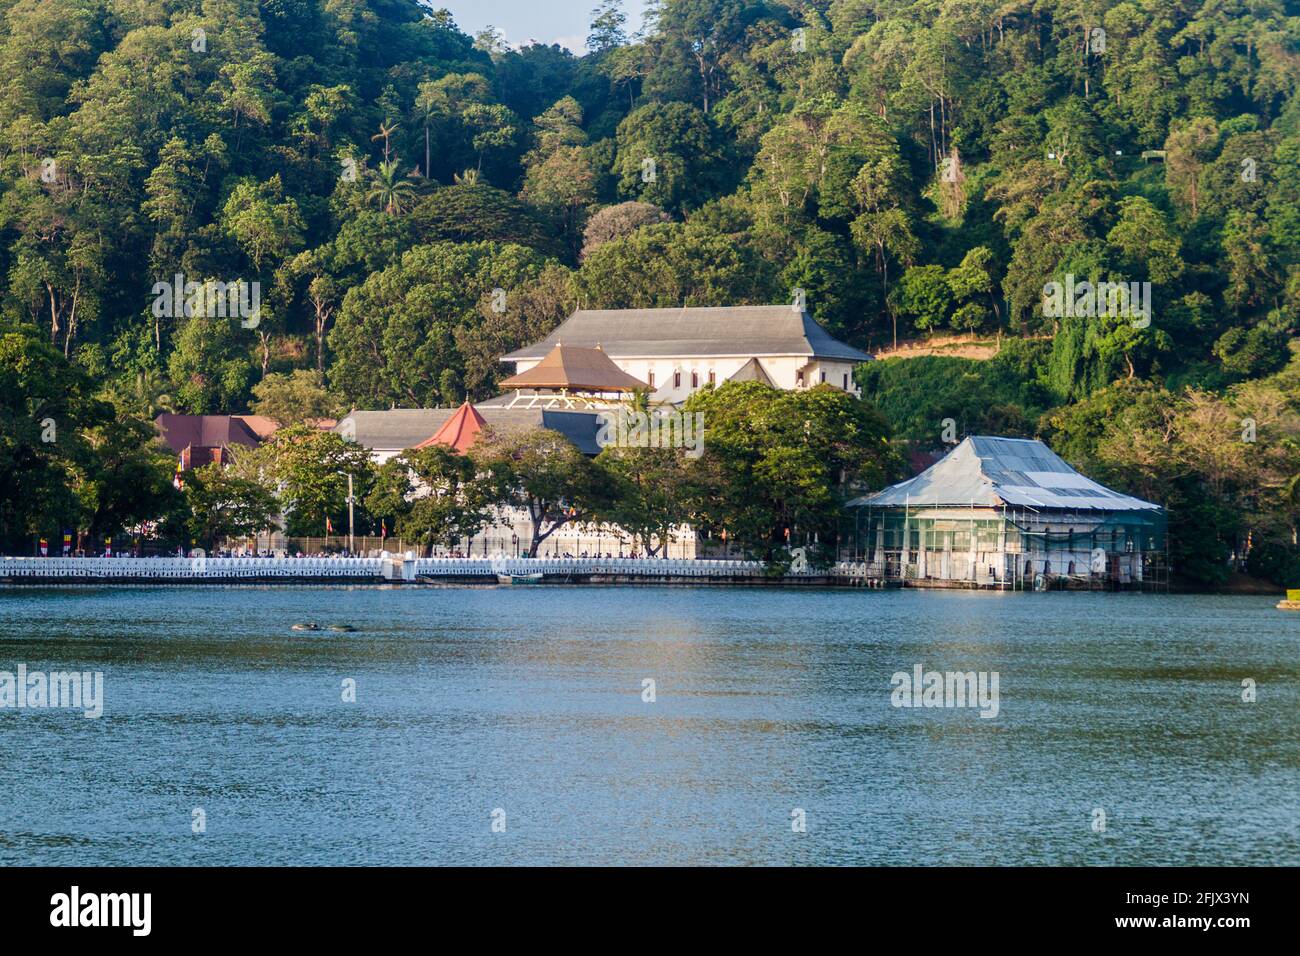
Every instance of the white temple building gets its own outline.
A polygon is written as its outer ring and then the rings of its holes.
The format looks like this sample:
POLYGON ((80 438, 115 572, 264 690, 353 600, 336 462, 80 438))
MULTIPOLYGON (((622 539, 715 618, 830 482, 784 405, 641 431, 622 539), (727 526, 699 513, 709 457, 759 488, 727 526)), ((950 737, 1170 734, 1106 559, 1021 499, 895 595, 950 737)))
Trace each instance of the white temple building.
MULTIPOLYGON (((612 310, 578 310, 543 340, 503 356, 501 361, 515 364, 515 373, 501 382, 504 395, 460 409, 426 409, 354 410, 338 422, 334 430, 368 449, 375 462, 383 463, 409 449, 432 443, 446 444, 463 453, 480 427, 508 431, 541 427, 561 432, 586 455, 599 454, 600 410, 616 408, 635 392, 648 389, 650 403, 668 411, 702 387, 733 381, 757 381, 790 391, 827 384, 861 397, 852 375, 855 366, 872 357, 831 337, 806 311, 788 305, 727 307, 612 310), (472 427, 462 427, 472 416, 472 427)), ((624 554, 630 551, 629 535, 617 527, 564 526, 543 544, 543 554, 624 554)), ((458 547, 467 554, 513 554, 531 537, 530 519, 518 509, 501 509, 493 525, 458 547)), ((694 530, 686 526, 677 529, 665 548, 672 557, 694 557, 697 548, 694 530)))
POLYGON ((651 402, 679 404, 707 384, 719 385, 728 380, 758 380, 789 391, 826 383, 861 397, 852 377, 855 365, 871 360, 871 356, 832 337, 806 311, 787 305, 765 306, 701 307, 609 310, 577 310, 544 340, 502 356, 501 361, 515 363, 516 374, 526 373, 550 354, 556 345, 602 349, 623 371, 651 387, 651 402))

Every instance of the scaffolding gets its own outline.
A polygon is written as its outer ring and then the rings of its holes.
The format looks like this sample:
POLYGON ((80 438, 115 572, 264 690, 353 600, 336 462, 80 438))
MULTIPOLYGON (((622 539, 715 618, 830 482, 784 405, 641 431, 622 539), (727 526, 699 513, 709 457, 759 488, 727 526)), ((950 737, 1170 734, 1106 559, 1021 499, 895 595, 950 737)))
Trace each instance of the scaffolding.
POLYGON ((1090 589, 1095 590, 1167 590, 1169 579, 1166 520, 1163 511, 1109 511, 970 506, 875 506, 863 503, 851 506, 841 533, 840 560, 864 568, 868 580, 914 586, 986 588, 1004 590, 1090 589))

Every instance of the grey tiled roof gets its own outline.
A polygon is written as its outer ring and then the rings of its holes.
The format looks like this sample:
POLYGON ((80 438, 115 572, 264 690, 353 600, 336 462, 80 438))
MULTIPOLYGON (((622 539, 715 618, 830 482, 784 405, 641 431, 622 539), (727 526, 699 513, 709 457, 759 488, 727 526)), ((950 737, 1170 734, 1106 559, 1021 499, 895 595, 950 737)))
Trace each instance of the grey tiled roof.
POLYGON ((502 356, 502 361, 543 358, 556 343, 592 348, 598 345, 613 359, 688 356, 756 356, 791 355, 864 362, 872 357, 831 337, 806 311, 796 311, 788 305, 754 306, 610 310, 578 310, 544 340, 502 356))
POLYGON ((553 410, 541 410, 542 426, 565 435, 585 455, 596 455, 602 450, 595 439, 600 429, 600 421, 595 412, 577 412, 553 410))
POLYGON ((987 436, 969 436, 956 446, 949 454, 916 477, 856 500, 851 505, 914 507, 935 506, 1009 506, 1039 509, 1096 510, 1117 511, 1160 510, 1160 506, 1107 488, 1077 472, 1041 441, 987 436))
MULTIPOLYGON (((351 432, 357 443, 371 450, 394 452, 411 448, 430 437, 457 411, 453 408, 434 408, 430 409, 398 409, 382 411, 353 410, 332 429, 341 433, 351 432)), ((475 405, 489 428, 500 431, 513 431, 544 426, 564 434, 585 454, 595 455, 600 451, 595 439, 600 425, 595 413, 516 408, 509 409, 487 404, 475 405)))
POLYGON ((728 381, 740 382, 747 381, 756 381, 770 386, 774 385, 757 358, 750 358, 744 365, 729 377, 728 381))

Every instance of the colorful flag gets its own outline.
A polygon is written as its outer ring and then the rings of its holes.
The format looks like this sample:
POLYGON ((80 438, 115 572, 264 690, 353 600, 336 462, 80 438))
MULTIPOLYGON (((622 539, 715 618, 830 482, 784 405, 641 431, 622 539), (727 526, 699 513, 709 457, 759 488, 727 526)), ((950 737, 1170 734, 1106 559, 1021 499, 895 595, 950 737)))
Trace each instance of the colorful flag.
POLYGON ((68 556, 70 554, 72 547, 72 536, 71 532, 65 532, 63 535, 63 542, 62 547, 64 556, 68 556))
POLYGON ((333 533, 332 524, 329 517, 327 515, 325 521, 327 535, 332 535, 333 533))
POLYGON ((48 556, 48 542, 45 538, 41 538, 39 542, 40 553, 42 557, 48 556))
POLYGON ((386 539, 387 533, 386 524, 385 519, 381 518, 381 540, 386 539))

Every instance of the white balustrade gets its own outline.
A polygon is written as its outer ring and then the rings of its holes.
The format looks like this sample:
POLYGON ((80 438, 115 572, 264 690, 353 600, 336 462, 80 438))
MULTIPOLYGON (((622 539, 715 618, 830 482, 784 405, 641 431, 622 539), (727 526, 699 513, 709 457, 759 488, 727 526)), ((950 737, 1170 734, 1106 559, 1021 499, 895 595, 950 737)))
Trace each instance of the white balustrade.
MULTIPOLYGON (((383 558, 338 557, 330 558, 207 557, 198 560, 186 557, 54 558, 0 557, 0 579, 101 579, 220 580, 270 578, 329 578, 380 579, 383 558)), ((763 574, 762 562, 727 559, 598 558, 453 558, 417 558, 416 576, 443 577, 489 577, 497 574, 608 575, 643 577, 737 577, 763 574)), ((870 573, 867 564, 843 562, 830 569, 836 577, 860 577, 870 573)), ((802 575, 817 575, 823 573, 810 569, 802 575)))

